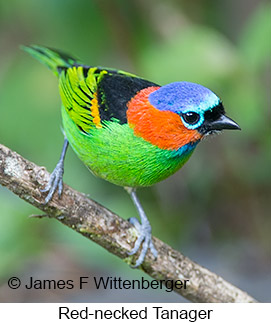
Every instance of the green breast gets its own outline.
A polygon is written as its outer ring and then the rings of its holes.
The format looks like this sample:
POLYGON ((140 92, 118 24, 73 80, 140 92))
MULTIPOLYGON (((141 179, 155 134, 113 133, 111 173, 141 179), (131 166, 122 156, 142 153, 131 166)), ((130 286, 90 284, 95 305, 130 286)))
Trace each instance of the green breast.
POLYGON ((132 129, 126 124, 119 124, 118 122, 106 121, 104 128, 93 128, 90 135, 83 134, 69 117, 64 107, 62 107, 63 127, 68 140, 74 150, 86 166, 96 175, 104 179, 117 185, 132 187, 149 186, 166 178, 178 170, 190 157, 196 145, 184 147, 177 151, 163 150, 153 145, 141 138, 135 136, 132 129))

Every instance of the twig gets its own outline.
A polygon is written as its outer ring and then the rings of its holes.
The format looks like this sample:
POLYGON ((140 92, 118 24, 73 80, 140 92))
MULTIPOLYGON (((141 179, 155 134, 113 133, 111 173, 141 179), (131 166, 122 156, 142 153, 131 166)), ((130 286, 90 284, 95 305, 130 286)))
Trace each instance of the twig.
MULTIPOLYGON (((80 193, 65 185, 61 199, 56 195, 48 205, 44 205, 44 194, 40 193, 40 188, 45 186, 50 176, 44 167, 40 167, 25 159, 15 152, 0 144, 0 184, 6 187, 21 198, 41 210, 47 215, 55 218, 62 223, 81 234, 97 243, 129 264, 133 262, 133 257, 128 257, 126 253, 131 250, 136 239, 136 231, 127 221, 121 218, 96 202, 86 197, 84 194, 80 193)), ((157 280, 189 280, 186 289, 175 289, 175 291, 184 297, 194 302, 257 302, 252 297, 224 280, 219 276, 200 266, 158 239, 154 237, 154 243, 159 253, 158 259, 155 261, 149 252, 141 269, 152 277, 157 280)))

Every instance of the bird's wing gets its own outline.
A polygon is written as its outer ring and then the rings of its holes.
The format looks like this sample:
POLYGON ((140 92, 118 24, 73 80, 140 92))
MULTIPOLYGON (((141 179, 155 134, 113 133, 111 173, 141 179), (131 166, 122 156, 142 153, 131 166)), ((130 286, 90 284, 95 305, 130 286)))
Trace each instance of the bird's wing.
POLYGON ((77 65, 62 70, 59 75, 59 84, 62 101, 70 117, 82 132, 88 134, 93 127, 102 127, 104 121, 114 120, 122 124, 127 122, 126 112, 127 108, 127 104, 136 93, 144 88, 158 85, 122 71, 96 67, 89 67, 77 65))

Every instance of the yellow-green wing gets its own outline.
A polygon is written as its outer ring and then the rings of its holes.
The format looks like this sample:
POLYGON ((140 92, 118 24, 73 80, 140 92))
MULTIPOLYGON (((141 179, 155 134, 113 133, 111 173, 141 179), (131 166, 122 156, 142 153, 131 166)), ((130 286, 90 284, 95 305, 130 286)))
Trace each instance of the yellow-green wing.
POLYGON ((82 66, 73 66, 61 72, 59 76, 59 85, 62 101, 70 117, 82 132, 88 133, 92 127, 101 127, 101 122, 99 114, 98 100, 97 95, 97 84, 105 71, 100 71, 95 67, 85 68, 82 66))
POLYGON ((127 103, 142 89, 152 86, 158 86, 156 84, 138 77, 130 73, 124 71, 100 67, 93 67, 84 65, 76 59, 60 51, 36 45, 24 47, 22 48, 53 71, 59 78, 59 82, 60 92, 63 104, 70 117, 80 130, 88 134, 93 127, 99 128, 108 121, 118 122, 122 124, 127 123, 127 103))

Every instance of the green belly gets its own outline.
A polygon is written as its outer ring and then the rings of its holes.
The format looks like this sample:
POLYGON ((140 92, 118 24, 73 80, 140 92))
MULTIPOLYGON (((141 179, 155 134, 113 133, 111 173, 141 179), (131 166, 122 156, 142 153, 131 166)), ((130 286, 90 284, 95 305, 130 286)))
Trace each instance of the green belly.
POLYGON ((70 118, 64 107, 62 107, 62 114, 64 131, 69 142, 76 153, 86 166, 96 175, 104 179, 117 185, 132 187, 149 186, 166 178, 178 170, 189 158, 196 146, 187 145, 187 148, 178 151, 164 150, 157 147, 139 137, 135 136, 132 129, 126 124, 120 124, 117 122, 108 121, 103 128, 93 128, 90 135, 83 134, 70 118))

